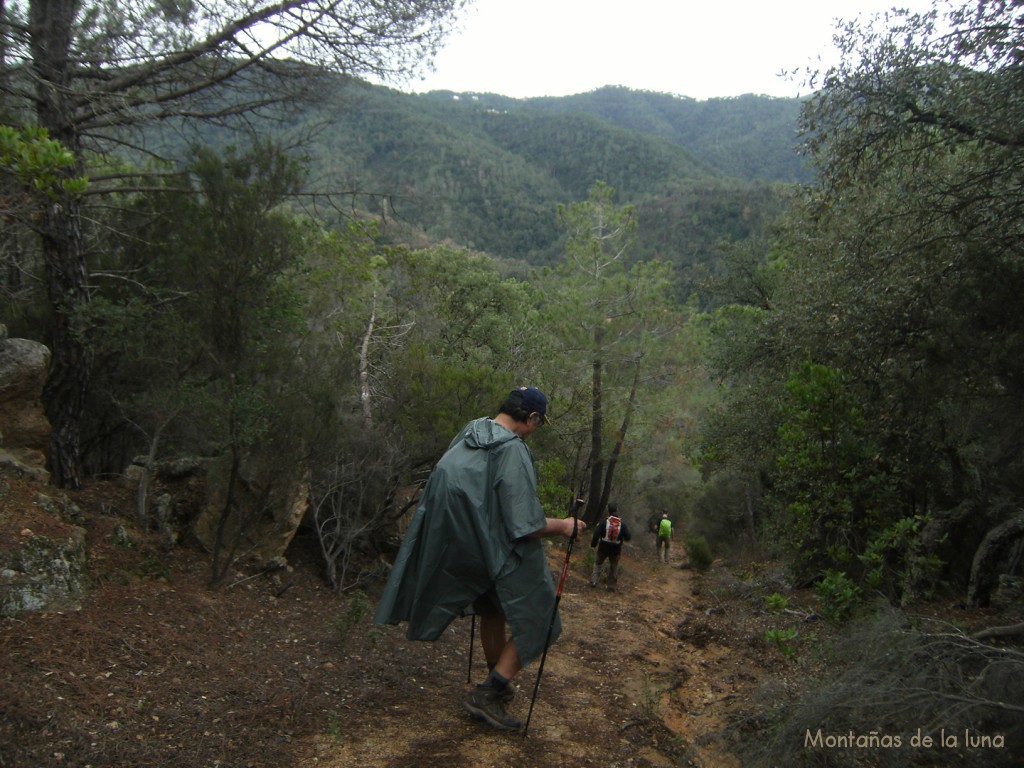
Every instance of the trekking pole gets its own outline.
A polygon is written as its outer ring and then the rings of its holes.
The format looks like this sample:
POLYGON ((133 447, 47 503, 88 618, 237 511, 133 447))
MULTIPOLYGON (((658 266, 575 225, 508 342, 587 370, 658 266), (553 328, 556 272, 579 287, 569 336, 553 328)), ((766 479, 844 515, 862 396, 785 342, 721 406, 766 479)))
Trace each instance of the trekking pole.
POLYGON ((467 683, 472 683, 473 652, 475 629, 475 624, 476 614, 474 613, 471 620, 471 630, 469 648, 468 676, 467 683))
POLYGON ((527 734, 543 671, 547 653, 550 645, 551 637, 556 620, 557 612, 562 595, 573 547, 578 531, 578 511, 585 503, 583 499, 576 498, 573 507, 573 532, 570 536, 558 586, 544 647, 537 674, 527 718, 523 730, 523 737, 527 734))

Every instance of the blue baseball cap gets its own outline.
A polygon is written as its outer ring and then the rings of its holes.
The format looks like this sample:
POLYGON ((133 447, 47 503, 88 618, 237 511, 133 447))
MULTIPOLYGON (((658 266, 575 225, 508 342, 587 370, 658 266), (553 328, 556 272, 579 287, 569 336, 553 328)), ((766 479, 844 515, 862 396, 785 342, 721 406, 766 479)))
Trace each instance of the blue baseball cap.
POLYGON ((532 411, 540 415, 544 423, 551 423, 546 415, 547 405, 547 398, 541 391, 533 387, 527 387, 523 386, 513 390, 513 394, 517 392, 520 394, 523 405, 532 411))

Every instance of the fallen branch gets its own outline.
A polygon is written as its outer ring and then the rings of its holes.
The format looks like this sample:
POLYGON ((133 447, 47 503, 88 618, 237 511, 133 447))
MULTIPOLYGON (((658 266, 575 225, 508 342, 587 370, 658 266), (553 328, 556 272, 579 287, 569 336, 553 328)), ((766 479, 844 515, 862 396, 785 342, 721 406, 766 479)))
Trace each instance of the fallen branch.
POLYGON ((972 639, 977 640, 982 640, 997 637, 1008 637, 1020 635, 1024 635, 1024 622, 1012 625, 991 627, 981 630, 971 635, 972 639))
POLYGON ((784 614, 800 617, 804 622, 817 621, 820 617, 815 613, 809 613, 802 611, 786 608, 782 610, 784 614))
POLYGON ((620 726, 620 732, 623 732, 630 728, 643 726, 648 724, 651 722, 650 718, 642 718, 638 719, 632 719, 620 726))

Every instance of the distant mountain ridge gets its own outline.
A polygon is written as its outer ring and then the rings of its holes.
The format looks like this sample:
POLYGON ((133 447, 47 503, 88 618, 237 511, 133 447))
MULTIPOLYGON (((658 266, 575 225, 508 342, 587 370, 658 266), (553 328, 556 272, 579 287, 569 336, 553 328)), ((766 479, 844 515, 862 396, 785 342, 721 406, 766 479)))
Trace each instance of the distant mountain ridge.
POLYGON ((540 97, 520 100, 493 94, 463 94, 447 91, 434 91, 422 97, 468 101, 484 109, 537 111, 558 114, 580 113, 592 115, 620 128, 665 139, 688 150, 703 162, 726 175, 751 180, 811 183, 812 173, 806 162, 797 152, 797 122, 804 99, 749 95, 700 101, 690 98, 648 91, 639 91, 619 86, 607 86, 590 92, 564 97, 540 97))
POLYGON ((754 96, 704 101, 614 87, 569 97, 518 99, 491 94, 459 94, 441 91, 414 95, 340 76, 330 80, 320 103, 291 111, 283 128, 278 124, 257 129, 287 145, 303 146, 313 191, 356 192, 357 207, 385 221, 393 238, 417 244, 449 242, 527 265, 553 264, 563 252, 556 208, 585 198, 596 183, 605 182, 616 190, 619 204, 636 204, 641 227, 633 259, 665 258, 684 270, 716 260, 719 243, 750 237, 783 208, 786 188, 812 181, 810 170, 794 148, 801 100, 754 96))
POLYGON ((683 266, 709 261, 718 241, 746 238, 782 207, 775 185, 811 182, 811 172, 794 148, 801 100, 754 96, 701 101, 613 86, 570 97, 518 99, 492 94, 459 94, 443 91, 412 95, 357 81, 342 81, 328 102, 295 119, 299 125, 323 122, 309 156, 319 186, 378 193, 369 206, 372 211, 394 217, 407 238, 417 236, 424 241, 446 241, 533 264, 552 263, 560 253, 556 206, 584 199, 598 180, 614 187, 621 202, 637 204, 643 224, 635 258, 666 258, 683 266))

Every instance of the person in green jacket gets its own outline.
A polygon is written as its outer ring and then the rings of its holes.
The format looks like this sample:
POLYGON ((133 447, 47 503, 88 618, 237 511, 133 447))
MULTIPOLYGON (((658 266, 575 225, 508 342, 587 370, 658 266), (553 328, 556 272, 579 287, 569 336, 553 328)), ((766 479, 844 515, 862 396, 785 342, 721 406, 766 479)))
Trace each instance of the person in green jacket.
POLYGON ((660 519, 658 523, 657 538, 657 548, 659 561, 667 563, 669 560, 669 552, 673 535, 672 524, 667 511, 663 511, 660 519))
MULTIPOLYGON (((574 534, 574 519, 547 518, 537 495, 537 480, 533 454, 524 441, 547 421, 547 398, 534 387, 519 387, 508 394, 495 417, 475 419, 459 432, 435 467, 404 538, 374 617, 378 625, 408 621, 408 639, 434 641, 456 617, 471 614, 480 616, 480 637, 489 670, 487 678, 469 692, 462 704, 470 715, 502 730, 517 730, 521 724, 505 708, 516 692, 510 681, 524 666, 542 655, 555 604, 555 587, 540 539, 546 536, 574 534)), ((562 624, 556 615, 551 640, 559 636, 562 624)))

